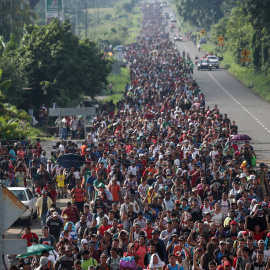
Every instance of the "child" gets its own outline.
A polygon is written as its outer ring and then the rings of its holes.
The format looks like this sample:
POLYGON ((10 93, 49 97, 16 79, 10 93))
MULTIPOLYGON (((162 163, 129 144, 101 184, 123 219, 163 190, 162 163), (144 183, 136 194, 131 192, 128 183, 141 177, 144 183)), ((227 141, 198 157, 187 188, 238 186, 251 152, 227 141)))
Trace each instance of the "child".
POLYGON ((58 190, 58 199, 66 197, 65 188, 64 189, 65 185, 65 175, 63 173, 63 169, 61 169, 59 175, 57 175, 56 179, 58 190), (62 196, 61 198, 61 194, 62 192, 62 196))

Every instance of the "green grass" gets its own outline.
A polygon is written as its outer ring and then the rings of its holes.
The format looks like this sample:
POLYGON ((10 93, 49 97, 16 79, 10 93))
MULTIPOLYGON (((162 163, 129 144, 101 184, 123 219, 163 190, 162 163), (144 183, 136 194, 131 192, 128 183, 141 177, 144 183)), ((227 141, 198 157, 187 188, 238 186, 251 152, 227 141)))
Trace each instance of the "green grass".
POLYGON ((114 104, 115 103, 123 97, 124 92, 126 83, 130 83, 131 80, 130 79, 129 69, 127 68, 123 68, 122 66, 121 71, 121 76, 119 75, 117 75, 117 94, 116 91, 116 75, 114 74, 110 74, 108 77, 108 81, 110 82, 112 81, 114 86, 113 89, 113 95, 111 95, 110 94, 108 90, 106 91, 106 95, 110 95, 110 96, 103 100, 104 104, 107 101, 113 100, 114 104))
MULTIPOLYGON (((270 80, 266 79, 266 75, 262 73, 254 73, 250 68, 243 66, 238 65, 238 64, 233 61, 233 57, 231 53, 225 51, 223 54, 223 61, 220 62, 220 66, 227 69, 229 73, 230 73, 242 83, 263 99, 269 102, 270 102, 270 88, 269 81, 270 80)), ((202 50, 205 51, 216 53, 217 51, 214 45, 208 43, 202 46, 202 50)))

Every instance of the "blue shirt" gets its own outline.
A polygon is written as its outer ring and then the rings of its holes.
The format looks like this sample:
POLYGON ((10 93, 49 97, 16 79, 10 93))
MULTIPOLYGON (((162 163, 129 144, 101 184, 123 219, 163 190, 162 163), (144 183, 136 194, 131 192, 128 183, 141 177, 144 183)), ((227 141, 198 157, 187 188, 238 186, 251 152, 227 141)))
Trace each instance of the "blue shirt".
MULTIPOLYGON (((98 178, 94 177, 90 176, 90 178, 89 176, 86 182, 88 184, 93 185, 94 181, 98 178)), ((94 186, 89 186, 88 189, 89 191, 93 191, 94 190, 94 186)))

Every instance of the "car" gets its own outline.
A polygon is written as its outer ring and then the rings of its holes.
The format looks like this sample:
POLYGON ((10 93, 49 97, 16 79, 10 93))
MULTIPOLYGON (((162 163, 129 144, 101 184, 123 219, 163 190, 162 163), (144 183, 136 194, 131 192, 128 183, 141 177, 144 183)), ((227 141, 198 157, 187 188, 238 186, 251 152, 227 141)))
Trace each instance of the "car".
POLYGON ((199 41, 200 44, 204 44, 208 42, 207 41, 206 38, 201 38, 199 41))
POLYGON ((118 52, 119 51, 123 51, 124 47, 125 46, 119 45, 121 46, 116 46, 116 51, 118 52))
POLYGON ((177 34, 176 34, 174 38, 175 41, 182 41, 182 36, 177 34))
POLYGON ((175 28, 175 24, 171 24, 170 27, 171 28, 175 28))
POLYGON ((200 59, 198 62, 197 67, 198 71, 204 69, 212 70, 212 67, 208 59, 200 59))
POLYGON ((27 208, 27 210, 21 215, 19 219, 24 220, 26 220, 28 225, 32 225, 33 218, 37 218, 37 209, 36 205, 37 199, 28 188, 22 187, 8 187, 8 191, 9 189, 27 208))
POLYGON ((219 69, 219 60, 217 56, 213 55, 208 55, 207 58, 209 61, 212 67, 216 67, 216 69, 219 69))
POLYGON ((170 17, 175 17, 175 15, 176 14, 172 13, 171 12, 170 17))
POLYGON ((176 23, 176 21, 177 23, 176 18, 171 18, 171 23, 176 23))

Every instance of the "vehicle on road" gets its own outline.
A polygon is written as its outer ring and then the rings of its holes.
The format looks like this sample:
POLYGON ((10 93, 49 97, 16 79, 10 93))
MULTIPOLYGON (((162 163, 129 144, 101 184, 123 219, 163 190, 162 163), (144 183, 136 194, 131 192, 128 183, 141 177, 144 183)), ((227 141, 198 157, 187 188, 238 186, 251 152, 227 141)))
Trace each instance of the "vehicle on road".
POLYGON ((163 15, 165 19, 169 19, 170 17, 169 18, 169 13, 165 12, 164 11, 163 15))
POLYGON ((171 12, 170 17, 175 17, 175 15, 176 14, 172 13, 171 12))
POLYGON ((183 41, 182 36, 178 34, 175 34, 174 40, 177 41, 183 41))
POLYGON ((171 23, 176 23, 176 21, 177 23, 176 18, 171 18, 171 23))
POLYGON ((8 188, 27 208, 27 210, 21 215, 19 219, 24 220, 26 220, 28 225, 32 225, 32 222, 33 218, 37 218, 37 209, 36 205, 37 199, 28 188, 22 187, 8 187, 8 188))
POLYGON ((219 69, 219 60, 217 56, 215 55, 208 55, 207 58, 209 61, 211 65, 211 67, 216 67, 216 69, 219 69))
POLYGON ((207 41, 206 38, 200 38, 199 42, 200 44, 204 44, 208 42, 207 41))
POLYGON ((175 28, 175 24, 172 24, 171 23, 170 28, 174 29, 175 28))
POLYGON ((205 69, 212 70, 211 64, 210 63, 208 59, 200 59, 198 62, 197 66, 198 71, 201 70, 205 69))

